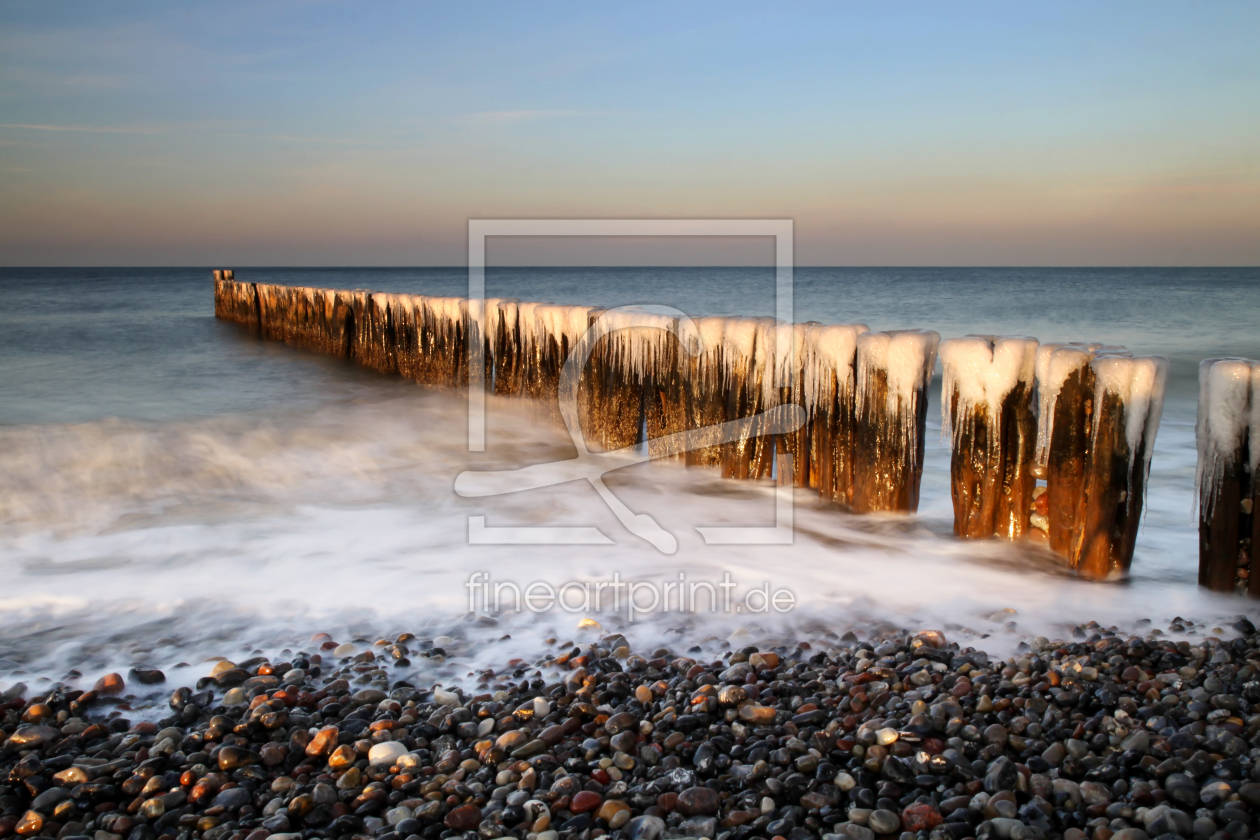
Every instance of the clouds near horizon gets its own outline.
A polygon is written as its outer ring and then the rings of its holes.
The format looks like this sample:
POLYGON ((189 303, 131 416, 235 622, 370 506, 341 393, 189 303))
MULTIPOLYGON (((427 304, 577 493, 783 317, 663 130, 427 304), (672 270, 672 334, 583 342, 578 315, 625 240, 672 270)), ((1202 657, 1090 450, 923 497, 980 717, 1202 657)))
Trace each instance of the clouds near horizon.
MULTIPOLYGON (((639 5, 349 4, 311 0, 211 5, 145 2, 89 6, 18 1, 0 7, 0 264, 462 265, 469 217, 746 217, 795 219, 798 263, 848 265, 1260 265, 1260 69, 1253 57, 1260 7, 1248 3, 962 4, 639 5)), ((535 244, 498 248, 503 262, 660 262, 741 263, 761 252, 716 242, 689 249, 571 248, 535 244)))

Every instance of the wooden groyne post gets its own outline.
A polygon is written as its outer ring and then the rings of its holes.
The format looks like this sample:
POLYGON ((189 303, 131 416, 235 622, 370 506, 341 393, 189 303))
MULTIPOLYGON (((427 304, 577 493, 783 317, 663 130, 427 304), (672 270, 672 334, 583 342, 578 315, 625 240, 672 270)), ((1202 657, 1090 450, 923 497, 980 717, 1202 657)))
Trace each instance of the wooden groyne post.
POLYGON ((857 381, 853 509, 860 512, 917 510, 922 473, 928 389, 934 370, 939 334, 928 329, 883 332, 864 332, 857 337, 856 375, 857 381))
POLYGON ((1131 564, 1145 498, 1150 461, 1161 416, 1168 369, 1167 359, 1153 356, 1136 357, 1118 353, 1096 353, 1090 364, 1095 383, 1089 444, 1085 463, 1084 490, 1078 515, 1079 530, 1069 558, 1080 576, 1098 581, 1125 576, 1131 564))
POLYGON ((216 316, 244 325, 262 337, 352 361, 384 373, 395 373, 429 386, 467 388, 469 354, 480 342, 486 357, 485 381, 495 394, 531 398, 556 409, 560 372, 575 343, 598 318, 609 318, 612 329, 598 341, 579 382, 579 418, 585 435, 595 445, 614 450, 670 435, 754 416, 778 405, 797 402, 806 409, 807 424, 798 431, 773 436, 755 423, 735 442, 718 441, 682 454, 687 464, 719 467, 727 478, 767 479, 778 464, 791 464, 791 474, 777 479, 818 489, 822 496, 856 512, 916 510, 922 471, 927 394, 939 336, 926 330, 871 334, 864 325, 783 324, 767 318, 701 318, 692 323, 701 347, 684 352, 674 334, 675 318, 648 311, 614 311, 502 299, 471 303, 461 298, 298 287, 238 281, 231 270, 214 271, 216 316))
POLYGON ((940 348, 942 367, 942 427, 951 444, 951 493, 955 515, 954 532, 961 537, 1018 539, 1028 532, 1036 481, 1033 472, 1037 428, 1033 404, 1036 338, 971 336, 943 341, 940 348))
POLYGON ((1260 363, 1244 359, 1206 359, 1199 366, 1199 396, 1196 435, 1198 458, 1196 481, 1199 515, 1199 584, 1217 592, 1239 592, 1260 598, 1260 577, 1251 570, 1260 519, 1255 514, 1257 491, 1255 476, 1260 455, 1260 363))

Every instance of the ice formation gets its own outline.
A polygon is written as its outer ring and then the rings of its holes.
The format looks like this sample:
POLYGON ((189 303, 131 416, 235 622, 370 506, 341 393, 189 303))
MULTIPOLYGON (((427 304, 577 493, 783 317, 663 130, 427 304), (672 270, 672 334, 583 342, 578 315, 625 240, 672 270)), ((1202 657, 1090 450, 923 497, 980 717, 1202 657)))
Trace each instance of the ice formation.
POLYGON ((1238 358, 1205 359, 1199 366, 1199 394, 1196 436, 1198 455, 1196 478, 1196 491, 1202 517, 1211 514, 1227 464, 1240 456, 1244 440, 1248 442, 1250 474, 1255 476, 1260 420, 1260 395, 1255 389, 1260 383, 1260 363, 1238 358))
POLYGON ((1046 465, 1053 429, 1055 408, 1058 396, 1064 384, 1071 375, 1086 368, 1095 354, 1104 351, 1113 354, 1124 354, 1129 352, 1121 347, 1090 343, 1044 343, 1036 350, 1035 372, 1038 394, 1038 416, 1039 420, 1036 459, 1041 465, 1046 465))
POLYGON ((885 332, 865 332, 857 336, 857 405, 859 414, 875 409, 873 403, 877 399, 876 382, 882 372, 886 382, 883 411, 891 418, 896 416, 904 427, 920 394, 932 377, 940 334, 926 330, 905 330, 885 332))
POLYGON ((809 414, 815 413, 824 399, 830 399, 835 393, 852 395, 855 381, 855 372, 858 338, 869 330, 865 324, 851 325, 810 325, 805 331, 802 353, 804 407, 809 414))
POLYGON ((620 308, 600 314, 600 329, 607 332, 608 360, 619 370, 630 375, 635 382, 642 383, 658 371, 663 372, 665 362, 677 348, 678 339, 674 335, 678 329, 676 316, 652 311, 645 308, 620 308))
POLYGON ((1165 358, 1156 356, 1129 356, 1126 351, 1104 351, 1096 353, 1091 363, 1095 376, 1095 388, 1092 437, 1096 439, 1103 414, 1102 408, 1105 394, 1111 393, 1117 396, 1124 407, 1125 435, 1131 466, 1140 449, 1143 457, 1142 480, 1144 484, 1148 474, 1155 438, 1161 418, 1169 363, 1165 358))
POLYGON ((985 406, 988 428, 995 433, 1001 419, 1003 402, 1021 384, 1032 389, 1038 345, 1036 338, 969 336, 941 341, 939 351, 942 367, 942 431, 956 445, 960 426, 970 422, 978 406, 985 406))

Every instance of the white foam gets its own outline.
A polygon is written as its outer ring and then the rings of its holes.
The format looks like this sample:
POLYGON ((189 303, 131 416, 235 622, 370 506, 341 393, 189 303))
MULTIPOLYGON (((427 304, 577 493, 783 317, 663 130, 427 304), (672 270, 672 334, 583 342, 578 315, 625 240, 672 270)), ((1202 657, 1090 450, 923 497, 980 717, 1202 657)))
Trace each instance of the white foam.
POLYGON ((986 406, 989 429, 995 432, 1001 419, 1001 406, 1011 392, 1021 383, 1031 388, 1034 380, 1038 343, 1036 338, 969 336, 942 341, 939 350, 942 366, 942 429, 945 436, 958 435, 959 429, 952 425, 951 403, 957 395, 957 413, 960 421, 971 416, 979 405, 986 406))
MULTIPOLYGON (((495 628, 461 620, 468 608, 470 573, 486 570, 494 581, 606 581, 617 570, 625 581, 720 580, 728 570, 742 592, 767 582, 795 592, 799 607, 785 616, 664 612, 629 625, 597 615, 607 629, 624 629, 636 650, 680 645, 745 626, 755 634, 794 627, 815 635, 852 628, 864 636, 885 619, 906 627, 944 627, 951 640, 1009 651, 1026 635, 1070 636, 1072 623, 1101 617, 1122 627, 1139 618, 1234 616, 1245 606, 1194 586, 1194 537, 1183 538, 1185 479, 1151 513, 1167 525, 1146 530, 1132 585, 1117 589, 1054 575, 1017 545, 978 543, 945 537, 952 520, 948 452, 929 445, 920 514, 904 521, 849 516, 798 491, 795 543, 782 546, 708 546, 694 526, 770 524, 774 509, 769 486, 721 481, 716 471, 642 465, 619 472, 617 492, 633 510, 649 513, 679 539, 679 553, 668 558, 626 531, 585 481, 486 499, 460 499, 449 488, 462 469, 520 466, 573 456, 566 433, 536 419, 525 401, 488 398, 487 453, 466 452, 467 404, 463 395, 416 389, 386 376, 346 383, 321 375, 310 380, 322 402, 312 409, 271 407, 264 413, 156 424, 112 420, 72 426, 0 427, 0 568, 5 582, 0 627, 8 659, 21 644, 25 677, 0 673, 0 683, 63 677, 70 666, 84 671, 83 688, 102 673, 141 664, 165 669, 173 686, 205 675, 204 657, 309 646, 310 633, 327 630, 340 641, 437 630, 498 646, 447 660, 462 678, 480 659, 497 668, 514 656, 530 655, 543 635, 573 640, 581 613, 504 614, 495 628), (468 516, 485 515, 492 526, 593 525, 617 543, 567 552, 548 545, 470 545, 468 516), (993 635, 983 640, 961 636, 958 624, 993 635), (1018 633, 1002 630, 1006 620, 1018 620, 1018 633), (163 637, 180 638, 183 647, 156 642, 163 637), (1005 607, 1019 614, 987 619, 1005 607)), ((1174 426, 1160 459, 1194 458, 1189 435, 1174 426)))

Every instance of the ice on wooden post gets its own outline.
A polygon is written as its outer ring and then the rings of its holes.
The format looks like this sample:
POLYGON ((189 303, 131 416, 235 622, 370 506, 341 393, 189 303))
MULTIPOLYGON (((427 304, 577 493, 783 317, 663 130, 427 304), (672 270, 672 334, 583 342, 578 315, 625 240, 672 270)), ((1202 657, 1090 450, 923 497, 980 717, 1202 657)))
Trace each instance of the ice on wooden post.
POLYGON ((558 411, 558 391, 560 374, 568 354, 576 342, 589 329, 590 307, 543 304, 519 304, 518 308, 523 349, 527 360, 524 372, 524 392, 531 397, 541 400, 548 409, 558 411))
POLYGON ((932 377, 939 337, 935 331, 909 330, 890 332, 868 332, 857 336, 857 391, 853 507, 858 512, 887 511, 913 511, 917 509, 922 469, 928 386, 932 377))
MULTIPOLYGON (((812 329, 821 325, 814 322, 779 325, 774 338, 776 351, 774 384, 777 390, 776 401, 782 405, 794 404, 804 407, 804 370, 807 340, 812 329)), ((791 484, 798 487, 814 486, 814 470, 810 456, 810 439, 809 424, 807 420, 794 431, 775 436, 775 448, 777 453, 789 456, 787 460, 779 459, 775 462, 790 464, 792 468, 791 484)), ((785 477, 778 476, 781 484, 785 477)))
MULTIPOLYGON (((1084 489, 1086 455, 1089 447, 1094 390, 1094 374, 1089 361, 1104 347, 1100 344, 1065 343, 1041 345, 1037 350, 1036 371, 1038 398, 1037 476, 1046 480, 1045 513, 1031 516, 1031 525, 1046 531, 1050 548, 1065 558, 1071 558, 1080 527, 1079 517, 1084 489)), ((1126 352, 1121 348, 1108 348, 1108 352, 1126 352)))
POLYGON ((1149 466, 1162 411, 1168 364, 1165 358, 1152 356, 1135 357, 1115 352, 1097 352, 1089 364, 1095 379, 1089 447, 1085 464, 1084 486, 1077 535, 1069 559, 1081 577, 1094 580, 1112 579, 1126 575, 1131 563, 1142 512, 1149 466))
MULTIPOLYGON (((694 320, 700 343, 700 353, 689 356, 685 363, 684 388, 685 423, 688 430, 711 429, 728 420, 724 380, 725 373, 723 349, 724 335, 727 318, 711 316, 694 320)), ((720 466, 722 462, 722 448, 715 443, 713 445, 693 447, 683 455, 687 466, 720 466)))
MULTIPOLYGON (((765 346, 767 327, 771 319, 747 318, 728 318, 723 325, 720 380, 721 392, 725 398, 724 419, 728 421, 752 416, 764 408, 763 380, 767 355, 765 346)), ((757 456, 757 437, 751 429, 735 440, 721 445, 721 468, 723 477, 742 479, 761 477, 757 456)))
POLYGON ((1037 341, 1031 338, 971 336, 942 341, 939 352, 942 364, 942 427, 951 444, 951 492, 955 514, 954 529, 959 536, 970 538, 1000 537, 1017 540, 1028 531, 1036 479, 1033 474, 1036 428, 1032 402, 1037 341))
POLYGON ((519 300, 497 298, 487 300, 485 305, 486 319, 486 345, 491 361, 493 392, 502 395, 516 395, 520 393, 521 364, 519 317, 519 300))
POLYGON ((1255 467, 1260 445, 1260 362, 1233 358, 1204 360, 1199 366, 1199 398, 1196 431, 1198 458, 1196 480, 1199 514, 1199 584, 1218 592, 1243 592, 1260 598, 1260 575, 1253 574, 1251 564, 1255 542, 1255 467))
POLYGON ((589 387, 593 409, 591 413, 592 440, 609 450, 623 449, 640 442, 645 423, 649 436, 660 437, 664 432, 665 412, 659 405, 658 384, 669 379, 671 369, 676 367, 678 358, 673 345, 676 341, 670 331, 675 328, 676 318, 642 309, 627 308, 592 314, 593 324, 597 318, 602 333, 588 369, 589 387))
POLYGON ((869 331, 866 325, 810 325, 804 335, 801 388, 807 423, 810 485, 816 487, 821 497, 849 507, 853 506, 854 444, 856 400, 856 361, 858 337, 869 331))

